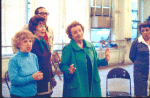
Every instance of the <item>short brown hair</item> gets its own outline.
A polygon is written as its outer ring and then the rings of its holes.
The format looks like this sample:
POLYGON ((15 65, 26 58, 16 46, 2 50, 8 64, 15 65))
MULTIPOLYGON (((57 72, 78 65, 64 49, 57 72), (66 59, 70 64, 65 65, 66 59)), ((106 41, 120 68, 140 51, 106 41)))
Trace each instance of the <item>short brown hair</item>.
POLYGON ((38 7, 35 11, 35 15, 38 15, 39 13, 39 9, 43 8, 46 9, 43 7, 38 7))
POLYGON ((12 46, 19 50, 19 47, 17 46, 19 46, 21 41, 25 39, 31 39, 33 44, 34 40, 34 35, 28 30, 22 30, 18 32, 17 32, 12 39, 12 46))
POLYGON ((46 26, 45 18, 41 16, 37 15, 34 15, 29 21, 29 30, 34 34, 33 30, 34 31, 36 31, 36 27, 40 21, 44 22, 46 26))
POLYGON ((71 30, 72 27, 76 27, 78 24, 80 26, 83 32, 84 32, 84 26, 80 23, 76 21, 74 21, 70 24, 69 24, 66 30, 66 32, 69 38, 72 39, 71 30))
POLYGON ((147 21, 145 21, 143 22, 138 25, 138 29, 141 35, 141 28, 149 27, 150 29, 150 23, 147 21))

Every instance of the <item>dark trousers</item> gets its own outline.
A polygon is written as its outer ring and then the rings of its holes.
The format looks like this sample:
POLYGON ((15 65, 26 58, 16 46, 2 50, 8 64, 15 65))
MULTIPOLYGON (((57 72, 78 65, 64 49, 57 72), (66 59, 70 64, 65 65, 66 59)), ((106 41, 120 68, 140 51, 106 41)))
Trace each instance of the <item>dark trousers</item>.
POLYGON ((43 95, 39 95, 35 96, 38 98, 39 97, 51 97, 51 94, 45 94, 43 95))

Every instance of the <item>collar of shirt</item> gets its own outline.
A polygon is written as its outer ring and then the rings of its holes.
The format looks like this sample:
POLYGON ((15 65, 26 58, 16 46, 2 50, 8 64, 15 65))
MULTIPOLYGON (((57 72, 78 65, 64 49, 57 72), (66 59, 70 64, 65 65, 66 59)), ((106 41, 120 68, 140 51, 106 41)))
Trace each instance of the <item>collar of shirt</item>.
POLYGON ((138 39, 139 44, 141 42, 147 45, 147 44, 143 38, 141 35, 138 39))
MULTIPOLYGON (((81 49, 73 39, 72 38, 70 42, 72 46, 75 50, 80 51, 81 49)), ((83 43, 85 46, 83 47, 92 47, 92 45, 90 43, 83 39, 83 43)))

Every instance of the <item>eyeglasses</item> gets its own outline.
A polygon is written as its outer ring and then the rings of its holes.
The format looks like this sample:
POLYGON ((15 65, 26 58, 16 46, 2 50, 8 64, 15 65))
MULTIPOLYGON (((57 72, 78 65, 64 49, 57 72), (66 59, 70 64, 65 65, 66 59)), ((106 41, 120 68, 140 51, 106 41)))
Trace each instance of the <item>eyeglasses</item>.
POLYGON ((47 12, 39 12, 41 13, 37 13, 41 15, 46 15, 46 16, 50 14, 47 12))

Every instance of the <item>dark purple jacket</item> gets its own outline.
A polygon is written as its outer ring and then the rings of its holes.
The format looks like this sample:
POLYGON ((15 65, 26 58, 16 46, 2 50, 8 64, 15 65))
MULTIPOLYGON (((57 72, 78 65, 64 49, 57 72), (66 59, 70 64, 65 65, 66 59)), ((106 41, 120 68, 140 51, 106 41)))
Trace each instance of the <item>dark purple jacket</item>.
POLYGON ((43 46, 43 51, 41 51, 41 48, 39 40, 35 39, 35 43, 34 41, 31 52, 35 54, 36 54, 36 55, 38 59, 39 67, 39 72, 40 70, 43 74, 43 79, 38 81, 37 80, 37 84, 38 92, 46 92, 48 88, 44 88, 47 87, 47 83, 51 81, 51 80, 54 76, 52 72, 52 66, 50 62, 51 53, 50 52, 42 42, 43 46), (39 86, 41 87, 38 87, 39 86))
POLYGON ((136 38, 133 42, 131 46, 129 57, 132 62, 133 62, 134 66, 134 83, 135 91, 135 95, 139 96, 143 95, 141 96, 147 96, 147 83, 149 72, 149 50, 147 45, 143 43, 138 41, 140 39, 136 38))

